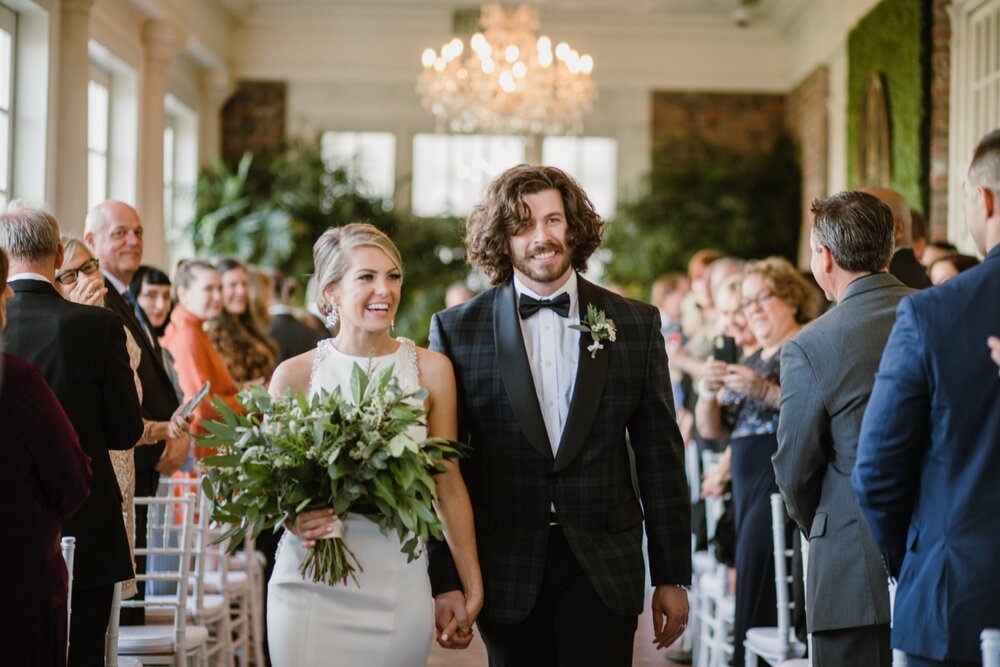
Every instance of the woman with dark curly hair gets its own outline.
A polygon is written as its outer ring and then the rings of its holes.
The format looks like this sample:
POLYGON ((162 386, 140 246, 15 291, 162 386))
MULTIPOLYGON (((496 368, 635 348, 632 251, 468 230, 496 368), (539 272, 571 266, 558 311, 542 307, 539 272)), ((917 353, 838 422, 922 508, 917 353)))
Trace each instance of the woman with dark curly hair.
POLYGON ((474 208, 466 223, 466 247, 470 263, 480 268, 494 285, 510 281, 515 268, 529 267, 528 262, 511 257, 511 244, 508 240, 524 231, 531 224, 529 207, 524 200, 524 196, 548 190, 557 190, 562 197, 567 227, 564 247, 557 249, 557 261, 551 266, 541 270, 542 274, 563 275, 571 265, 577 272, 586 270, 589 257, 602 244, 604 224, 588 197, 576 182, 561 170, 551 167, 521 164, 505 172, 504 177, 495 179, 488 187, 484 200, 474 208))

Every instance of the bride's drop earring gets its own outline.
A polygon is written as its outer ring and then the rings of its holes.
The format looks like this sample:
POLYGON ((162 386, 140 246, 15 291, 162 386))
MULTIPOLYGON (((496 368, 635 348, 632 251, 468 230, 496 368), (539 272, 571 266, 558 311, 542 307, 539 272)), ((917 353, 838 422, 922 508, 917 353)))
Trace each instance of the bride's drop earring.
POLYGON ((390 334, 394 334, 395 320, 393 319, 390 324, 390 334))
POLYGON ((335 329, 338 323, 339 319, 339 313, 338 309, 336 305, 331 305, 325 319, 325 323, 328 329, 333 330, 335 329))

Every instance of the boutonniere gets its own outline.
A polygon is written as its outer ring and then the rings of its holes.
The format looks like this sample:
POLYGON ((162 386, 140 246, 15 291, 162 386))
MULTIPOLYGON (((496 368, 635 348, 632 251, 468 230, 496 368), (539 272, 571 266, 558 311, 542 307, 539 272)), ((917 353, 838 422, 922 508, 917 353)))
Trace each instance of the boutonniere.
POLYGON ((596 308, 593 304, 588 304, 586 322, 578 325, 570 325, 570 328, 590 334, 593 342, 587 349, 591 354, 591 358, 595 358, 598 351, 604 348, 603 341, 615 342, 617 329, 612 319, 607 318, 605 312, 596 308))

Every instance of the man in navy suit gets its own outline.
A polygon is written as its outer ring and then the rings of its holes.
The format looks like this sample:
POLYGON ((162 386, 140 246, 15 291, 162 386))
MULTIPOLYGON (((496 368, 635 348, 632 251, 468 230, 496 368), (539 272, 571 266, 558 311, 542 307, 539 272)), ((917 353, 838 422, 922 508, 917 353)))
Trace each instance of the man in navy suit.
POLYGON ((980 251, 987 255, 983 263, 940 286, 903 298, 881 362, 862 427, 852 485, 891 575, 898 578, 892 636, 893 646, 907 653, 909 666, 979 664, 978 636, 984 627, 1000 627, 1000 511, 1000 483, 1000 379, 985 341, 1000 330, 1000 129, 985 136, 977 146, 964 184, 968 228, 980 251))

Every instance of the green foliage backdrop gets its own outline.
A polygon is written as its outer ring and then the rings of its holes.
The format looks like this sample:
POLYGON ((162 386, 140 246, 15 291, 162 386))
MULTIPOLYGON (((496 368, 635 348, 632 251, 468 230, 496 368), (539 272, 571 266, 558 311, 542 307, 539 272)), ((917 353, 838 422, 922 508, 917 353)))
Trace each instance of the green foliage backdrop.
POLYGON ((849 184, 853 189, 867 184, 859 182, 857 159, 858 137, 865 81, 872 72, 882 73, 888 99, 891 143, 891 187, 899 192, 916 208, 926 211, 929 158, 927 147, 927 105, 925 35, 928 20, 924 0, 882 0, 851 32, 848 39, 849 77, 848 81, 847 152, 849 184))
POLYGON ((644 292, 656 277, 666 271, 684 270, 691 255, 701 248, 716 248, 748 259, 780 254, 794 262, 797 253, 800 217, 801 178, 793 142, 786 137, 778 140, 770 152, 762 155, 743 155, 719 146, 703 145, 696 151, 697 159, 677 160, 678 153, 690 154, 690 147, 665 146, 657 152, 642 197, 619 206, 619 215, 608 223, 605 248, 612 252, 606 269, 608 280, 632 286, 634 291, 644 292))
POLYGON ((313 270, 312 246, 325 229, 353 222, 369 222, 387 233, 397 245, 406 264, 402 302, 396 321, 396 333, 420 342, 426 341, 431 315, 442 308, 447 287, 466 275, 461 223, 454 219, 420 219, 386 210, 381 201, 364 195, 345 169, 324 163, 317 142, 293 142, 282 155, 269 161, 257 160, 248 153, 234 169, 221 162, 200 174, 196 195, 196 213, 188 228, 198 256, 231 255, 250 263, 278 268, 304 283, 313 270))

